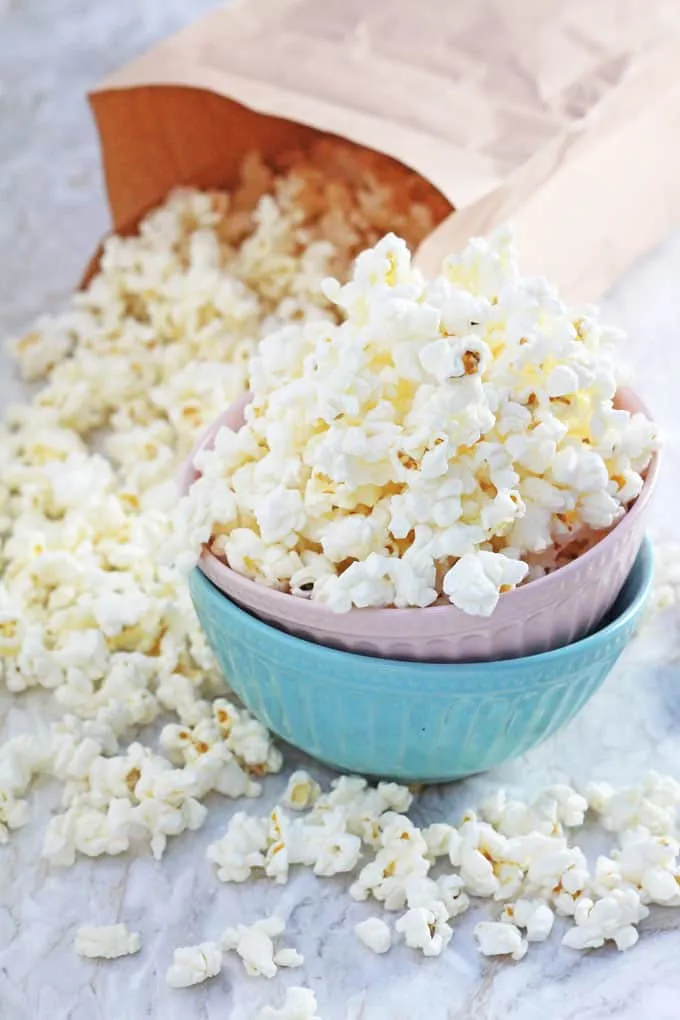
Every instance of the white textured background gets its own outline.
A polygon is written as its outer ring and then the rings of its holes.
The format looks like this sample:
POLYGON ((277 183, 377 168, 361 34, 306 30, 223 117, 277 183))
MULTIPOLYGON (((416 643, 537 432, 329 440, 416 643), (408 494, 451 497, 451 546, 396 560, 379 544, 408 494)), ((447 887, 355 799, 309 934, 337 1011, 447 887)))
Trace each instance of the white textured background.
MULTIPOLYGON (((0 1020, 251 1020, 256 1007, 281 996, 283 984, 302 981, 316 988, 323 1020, 638 1020, 648 1013, 656 1020, 680 1018, 680 911, 656 911, 642 927, 641 945, 629 955, 608 951, 583 957, 561 950, 556 940, 533 949, 521 966, 480 960, 472 946, 470 918, 464 920, 444 958, 430 962, 400 948, 381 960, 357 945, 349 927, 368 912, 348 899, 345 883, 299 876, 284 889, 264 883, 238 888, 219 885, 204 858, 204 847, 223 827, 233 805, 217 802, 204 831, 177 839, 160 866, 146 858, 81 861, 69 872, 50 871, 38 857, 46 812, 56 804, 56 791, 39 790, 32 820, 8 849, 0 847, 0 1020), (289 918, 288 940, 306 953, 305 969, 273 982, 246 980, 233 960, 217 981, 203 989, 179 993, 165 988, 162 978, 174 946, 215 936, 226 924, 252 920, 275 907, 289 918), (99 966, 75 959, 72 947, 75 928, 86 919, 105 922, 120 918, 143 933, 143 951, 138 957, 99 966)), ((137 52, 214 5, 206 0, 0 0, 0 330, 3 334, 26 327, 38 313, 59 307, 108 226, 95 135, 84 94, 89 86, 137 52)), ((631 779, 648 766, 680 772, 680 678, 677 618, 671 617, 635 647, 578 719, 535 753, 487 778, 492 782, 536 783, 555 775, 631 779)), ((656 516, 658 529, 679 537, 680 462, 675 439, 680 433, 677 383, 680 378, 680 234, 676 234, 626 277, 605 302, 607 316, 628 330, 636 383, 667 430, 669 441, 656 516)), ((443 818, 476 794, 486 779, 427 792, 423 806, 429 818, 443 818)), ((39 698, 4 700, 0 694, 0 731, 25 730, 39 698)), ((19 393, 7 362, 0 359, 0 400, 19 393)), ((266 800, 250 807, 261 811, 281 789, 283 777, 266 783, 266 800)))

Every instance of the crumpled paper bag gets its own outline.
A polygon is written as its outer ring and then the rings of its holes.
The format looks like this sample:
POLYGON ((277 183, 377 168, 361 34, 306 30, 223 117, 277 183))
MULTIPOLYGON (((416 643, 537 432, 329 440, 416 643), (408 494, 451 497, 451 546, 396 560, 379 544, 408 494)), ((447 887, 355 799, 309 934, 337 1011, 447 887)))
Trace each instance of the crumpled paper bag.
POLYGON ((680 222, 680 4, 673 0, 334 0, 235 0, 108 77, 89 95, 101 138, 102 157, 114 229, 126 232, 175 185, 230 186, 245 152, 256 147, 269 160, 322 134, 340 136, 401 161, 436 187, 455 208, 422 244, 416 259, 426 272, 436 272, 443 255, 508 220, 514 224, 524 271, 549 275, 570 299, 596 298, 634 260, 680 222))

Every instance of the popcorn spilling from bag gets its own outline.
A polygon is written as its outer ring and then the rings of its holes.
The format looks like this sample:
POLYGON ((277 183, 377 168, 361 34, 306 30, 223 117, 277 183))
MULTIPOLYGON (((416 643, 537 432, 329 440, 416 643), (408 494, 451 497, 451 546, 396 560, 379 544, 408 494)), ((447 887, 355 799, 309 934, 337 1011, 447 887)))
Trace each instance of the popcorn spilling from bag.
POLYGON ((194 461, 200 475, 177 511, 178 563, 192 568, 204 545, 238 572, 298 596, 307 596, 339 612, 366 606, 425 607, 445 597, 468 614, 489 616, 502 593, 574 558, 618 520, 642 489, 644 472, 657 445, 656 428, 645 416, 614 408, 618 377, 613 355, 614 331, 599 324, 592 310, 570 311, 547 280, 521 277, 507 231, 489 240, 472 240, 461 255, 446 259, 441 276, 428 283, 412 265, 408 245, 392 233, 358 256, 350 282, 325 279, 322 291, 337 309, 337 323, 315 320, 289 324, 268 334, 250 363, 249 387, 253 396, 240 431, 220 430, 212 450, 203 450, 194 461))
POLYGON ((234 192, 176 191, 141 223, 138 236, 108 238, 97 274, 64 313, 41 319, 30 333, 11 344, 25 380, 44 383, 30 403, 8 408, 0 436, 0 675, 12 693, 40 686, 63 718, 36 736, 16 737, 0 750, 0 843, 28 819, 26 793, 36 774, 55 774, 64 784, 63 811, 49 825, 44 852, 55 863, 69 864, 75 854, 120 853, 145 838, 159 857, 168 837, 203 824, 205 795, 212 789, 230 796, 254 796, 260 788, 252 778, 280 768, 280 757, 262 726, 230 701, 210 703, 226 689, 199 626, 183 578, 161 563, 172 533, 168 512, 176 500, 175 472, 200 430, 245 389, 248 363, 261 334, 290 321, 335 314, 320 287, 329 271, 346 278, 352 257, 396 222, 414 246, 449 211, 446 202, 416 175, 384 158, 340 142, 323 141, 304 154, 290 154, 273 173, 257 156, 247 157, 234 192), (168 712, 179 719, 163 731, 160 754, 129 740, 168 712))

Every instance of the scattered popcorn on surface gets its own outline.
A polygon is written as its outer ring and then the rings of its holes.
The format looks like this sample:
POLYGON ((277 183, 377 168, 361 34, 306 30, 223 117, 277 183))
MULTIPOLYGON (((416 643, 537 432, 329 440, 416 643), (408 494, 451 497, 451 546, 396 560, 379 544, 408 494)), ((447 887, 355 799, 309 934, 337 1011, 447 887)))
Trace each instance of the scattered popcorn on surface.
POLYGON ((321 791, 318 783, 304 770, 294 772, 290 777, 283 798, 284 805, 292 810, 299 811, 304 810, 313 805, 320 795, 321 791))
MULTIPOLYGON (((359 870, 348 890, 356 901, 376 900, 386 911, 402 911, 394 927, 397 935, 427 956, 440 956, 453 935, 452 920, 469 910, 472 896, 504 904, 498 920, 481 921, 474 929, 481 953, 522 959, 529 944, 550 938, 556 913, 574 920, 563 941, 573 948, 598 948, 608 939, 627 949, 637 938, 636 923, 647 915, 649 903, 680 907, 680 843, 678 783, 670 777, 649 773, 640 786, 615 790, 607 784, 591 784, 584 795, 566 784, 552 785, 529 802, 514 799, 502 788, 481 802, 478 811, 465 810, 458 826, 439 821, 420 830, 403 812, 408 811, 413 797, 407 788, 385 782, 371 788, 362 777, 341 776, 307 808, 291 819, 279 805, 264 819, 236 813, 223 837, 209 847, 208 857, 218 865, 218 876, 226 881, 243 881, 259 871, 277 882, 288 882, 291 865, 307 866, 320 875, 359 870), (585 825, 587 810, 601 813, 612 828, 612 807, 621 804, 619 843, 608 856, 599 856, 592 870, 581 848, 570 843, 571 831, 585 825), (334 868, 319 867, 319 858, 326 862, 325 838, 332 839, 334 868), (640 816, 657 825, 654 833, 640 824, 640 816), (355 840, 349 859, 343 851, 347 839, 355 840)), ((377 954, 388 952, 393 940, 389 925, 374 916, 354 926, 357 937, 377 954)), ((272 945, 268 945, 255 965, 258 972, 273 972, 281 964, 272 945)), ((242 927, 228 934, 226 948, 235 948, 242 927)))
POLYGON ((655 835, 665 835, 675 827, 680 806, 680 783, 673 778, 649 771, 639 786, 615 790, 607 784, 590 784, 585 792, 590 808, 599 815, 604 828, 614 832, 619 832, 642 825, 655 835))
POLYGON ((391 948, 392 942, 392 936, 389 926, 383 921, 378 918, 373 917, 365 920, 357 924, 354 929, 357 936, 362 943, 377 954, 384 954, 391 948))
POLYGON ((583 897, 577 905, 574 916, 575 925, 565 933, 561 944, 574 949, 600 948, 606 940, 612 940, 620 951, 627 950, 637 943, 639 936, 635 925, 649 915, 649 909, 641 903, 639 895, 632 889, 614 890, 595 902, 588 897, 583 897))
POLYGON ((285 947, 278 950, 274 955, 274 962, 278 967, 289 968, 295 968, 304 965, 304 956, 292 947, 285 947))
POLYGON ((129 931, 126 925, 121 923, 112 925, 92 926, 82 926, 77 930, 75 942, 75 951, 80 956, 95 959, 113 959, 136 953, 141 949, 140 935, 129 931))
POLYGON ((255 1020, 322 1020, 317 1014, 317 1001, 315 995, 310 989, 292 986, 286 990, 284 1002, 280 1009, 268 1005, 257 1013, 255 1020))
MULTIPOLYGON (((318 797, 308 812, 291 818, 279 804, 266 818, 255 818, 239 811, 232 817, 224 835, 208 847, 207 856, 218 868, 218 877, 223 881, 244 882, 258 869, 280 884, 288 881, 291 865, 311 867, 316 875, 326 877, 352 871, 360 860, 363 843, 372 847, 392 845, 402 853, 409 853, 406 840, 393 836, 388 824, 400 818, 409 830, 414 828, 409 819, 393 813, 395 806, 407 811, 413 799, 409 790, 394 783, 380 783, 372 789, 364 778, 343 776, 334 781, 329 792, 318 797)), ((402 891, 396 910, 405 905, 405 895, 402 891)), ((421 836, 418 846, 424 850, 425 844, 421 836)), ((429 864, 423 861, 426 871, 429 864)))
MULTIPOLYGON (((215 706, 224 719, 213 717, 210 702, 226 690, 196 619, 183 577, 163 565, 172 535, 170 512, 177 500, 175 473, 201 430, 246 389, 248 364, 261 335, 288 323, 317 318, 333 322, 338 310, 322 295, 321 282, 330 273, 346 278, 353 257, 394 225, 415 245, 448 213, 448 204, 416 175, 388 159, 341 142, 321 141, 304 154, 290 153, 271 171, 255 155, 245 159, 240 182, 232 193, 178 190, 143 220, 137 236, 108 238, 97 274, 63 314, 42 318, 31 332, 11 343, 24 379, 44 383, 30 404, 8 407, 0 434, 0 677, 11 693, 38 686, 50 692, 65 718, 53 728, 54 761, 30 761, 32 751, 13 742, 0 756, 0 842, 27 820, 26 790, 37 773, 55 771, 66 787, 66 813, 53 821, 45 843, 48 858, 69 864, 75 853, 119 853, 128 848, 130 823, 149 833, 154 853, 161 855, 167 837, 202 823, 200 800, 211 788, 231 796, 254 795, 259 787, 248 778, 279 770, 281 758, 264 729, 230 702, 215 706), (180 722, 165 729, 161 746, 180 769, 146 784, 141 798, 131 796, 136 765, 123 747, 143 728, 168 711, 180 722), (105 765, 98 758, 123 758, 105 765)), ((158 758, 143 763, 146 775, 165 768, 158 758)))
POLYGON ((453 933, 447 922, 448 914, 443 905, 438 903, 433 903, 430 908, 420 907, 410 909, 395 923, 395 930, 404 937, 405 942, 410 947, 420 949, 424 956, 439 956, 450 941, 453 933))
POLYGON ((526 938, 528 942, 537 942, 544 941, 550 936, 554 921, 554 913, 546 903, 539 900, 518 899, 515 903, 506 905, 501 916, 501 920, 522 929, 526 929, 526 938))
POLYGON ((335 306, 338 322, 319 319, 285 325, 266 336, 250 363, 251 402, 237 434, 222 428, 212 450, 203 450, 194 461, 200 475, 176 513, 177 564, 194 566, 204 544, 241 574, 345 612, 353 607, 428 606, 444 596, 468 614, 490 616, 502 593, 574 558, 620 518, 641 490, 645 470, 658 443, 655 426, 642 415, 614 408, 617 374, 613 356, 614 332, 600 325, 592 313, 568 310, 545 279, 521 277, 507 231, 489 240, 472 240, 462 254, 446 259, 441 277, 427 283, 413 266, 406 242, 391 233, 358 256, 350 282, 325 279, 322 293, 335 306))
MULTIPOLYGON (((24 378, 45 383, 30 404, 9 408, 0 435, 0 676, 8 691, 48 690, 60 717, 41 733, 14 737, 0 747, 0 844, 28 820, 27 792, 36 776, 53 775, 63 786, 62 806, 46 828, 43 853, 50 864, 70 866, 78 856, 117 855, 145 845, 160 859, 170 837, 203 825, 208 793, 251 798, 260 793, 259 779, 282 768, 281 754, 262 725, 229 698, 178 571, 165 565, 178 540, 187 566, 205 541, 237 570, 342 610, 364 605, 427 606, 444 595, 469 613, 490 614, 503 591, 571 560, 636 497, 657 436, 645 418, 613 409, 612 331, 565 309, 546 282, 519 277, 507 236, 472 244, 429 285, 412 268, 405 243, 384 231, 396 228, 412 248, 449 209, 409 171, 343 144, 324 142, 272 171, 250 158, 233 194, 178 191, 143 221, 138 236, 107 241, 99 272, 63 315, 43 319, 13 346, 24 378), (237 436, 223 430, 197 463, 201 476, 174 523, 175 472, 201 430, 250 385, 255 397, 237 436), (157 750, 134 739, 152 723, 160 728, 157 750)), ((343 775, 325 793, 304 770, 292 774, 280 805, 262 818, 237 811, 207 853, 221 881, 242 882, 259 875, 283 885, 297 866, 324 878, 347 873, 351 897, 400 912, 395 932, 425 955, 440 955, 452 937, 452 922, 479 896, 497 902, 501 920, 480 922, 474 931, 483 954, 522 958, 529 943, 549 937, 555 913, 574 918, 563 943, 577 949, 633 946, 649 905, 680 906, 680 782, 652 772, 636 787, 589 786, 584 796, 567 786, 552 786, 528 804, 499 791, 454 825, 439 821, 420 829, 407 817, 414 795, 404 786, 343 775), (588 811, 617 842, 592 867, 570 839, 588 811)), ((194 985, 220 973, 224 951, 236 951, 248 973, 266 976, 304 963, 296 949, 274 945, 284 923, 275 917, 225 931, 220 942, 177 948, 166 979, 174 988, 194 985)), ((140 937, 121 924, 79 928, 75 951, 89 958, 112 958, 139 951, 140 937)), ((280 1008, 264 1007, 260 1020, 319 1020, 313 992, 290 987, 280 1008)), ((374 917, 356 926, 357 937, 376 953, 387 952, 393 939, 386 922, 374 917)), ((677 549, 659 585, 658 606, 677 600, 677 549)))
POLYGON ((241 959, 246 973, 251 976, 275 977, 278 967, 296 967, 304 964, 304 958, 294 949, 285 947, 276 950, 273 941, 285 931, 285 922, 277 916, 271 916, 260 920, 249 926, 240 924, 235 928, 226 929, 221 938, 221 946, 224 951, 235 951, 241 959))
MULTIPOLYGON (((173 767, 171 761, 139 743, 131 743, 124 754, 104 754, 105 745, 96 729, 89 730, 72 716, 53 726, 52 770, 65 784, 63 799, 66 810, 51 819, 45 835, 43 854, 55 865, 70 866, 78 853, 90 856, 122 853, 129 849, 132 839, 146 838, 155 858, 163 856, 169 837, 201 827, 208 811, 201 802, 212 791, 234 798, 258 796, 261 787, 248 776, 248 765, 238 752, 246 754, 251 745, 244 748, 234 736, 234 730, 225 731, 208 719, 194 727, 166 727, 161 734, 161 743, 173 756, 181 748, 182 767, 173 767)), ((217 699, 212 708, 217 717, 226 713, 229 704, 229 717, 245 725, 253 724, 262 740, 260 768, 265 772, 280 768, 280 754, 271 746, 269 735, 248 713, 223 699, 217 699)))
POLYGON ((0 746, 0 845, 8 842, 11 831, 22 827, 28 820, 28 803, 23 799, 23 795, 28 789, 35 775, 47 769, 50 757, 45 753, 40 740, 28 735, 22 735, 10 739, 0 746))
POLYGON ((510 956, 515 960, 521 960, 527 952, 528 945, 519 928, 510 923, 498 922, 478 922, 473 931, 481 953, 486 956, 499 956, 506 955, 510 956))
POLYGON ((212 942, 206 942, 195 946, 181 947, 175 950, 173 956, 173 962, 166 972, 166 983, 175 988, 183 988, 198 984, 218 975, 222 967, 222 951, 218 945, 212 942))

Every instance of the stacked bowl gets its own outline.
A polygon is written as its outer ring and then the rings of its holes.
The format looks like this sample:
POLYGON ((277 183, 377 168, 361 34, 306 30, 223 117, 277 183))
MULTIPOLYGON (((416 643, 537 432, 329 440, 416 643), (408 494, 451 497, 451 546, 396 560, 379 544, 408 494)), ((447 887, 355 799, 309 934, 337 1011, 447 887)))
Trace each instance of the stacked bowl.
MULTIPOLYGON (((189 580, 196 611, 226 678, 247 707, 270 729, 296 747, 341 770, 411 782, 440 782, 482 771, 525 753, 568 722, 600 687, 633 633, 651 584, 653 555, 643 530, 658 471, 657 454, 647 469, 643 490, 618 523, 581 556, 552 573, 503 594, 490 618, 471 617, 451 604, 407 609, 353 609, 340 615, 315 602, 263 586, 235 571, 205 548, 189 580)), ((245 396, 208 428, 182 470, 180 485, 185 494, 197 476, 193 460, 198 452, 211 447, 220 428, 240 429, 248 400, 245 396)), ((631 390, 618 392, 616 406, 632 412, 646 410, 631 390)))

